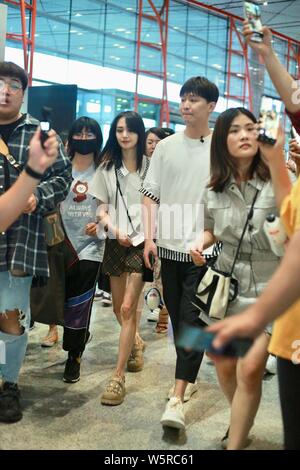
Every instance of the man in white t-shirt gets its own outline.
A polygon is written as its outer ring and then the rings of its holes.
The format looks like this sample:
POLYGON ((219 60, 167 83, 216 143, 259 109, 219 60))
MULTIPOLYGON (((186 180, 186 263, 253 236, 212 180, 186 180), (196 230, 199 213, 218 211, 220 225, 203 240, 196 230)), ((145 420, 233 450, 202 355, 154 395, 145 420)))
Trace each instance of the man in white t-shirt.
MULTIPOLYGON (((209 118, 215 107, 219 94, 217 86, 203 77, 193 77, 185 82, 180 91, 181 102, 180 111, 186 125, 185 130, 175 134, 159 142, 153 154, 148 172, 141 191, 144 195, 145 263, 150 268, 149 257, 150 252, 161 258, 163 291, 165 303, 170 315, 176 342, 182 322, 202 326, 197 309, 191 304, 192 294, 201 268, 194 265, 190 256, 190 249, 194 247, 201 228, 201 199, 203 191, 208 182, 210 169, 210 154, 211 132, 209 128, 209 118), (155 223, 157 215, 157 230, 155 234, 155 223)), ((169 392, 169 401, 161 420, 162 425, 181 429, 185 427, 185 421, 183 409, 183 401, 187 401, 196 388, 195 382, 203 356, 202 353, 188 352, 176 346, 177 356, 175 378, 175 386, 169 392)))

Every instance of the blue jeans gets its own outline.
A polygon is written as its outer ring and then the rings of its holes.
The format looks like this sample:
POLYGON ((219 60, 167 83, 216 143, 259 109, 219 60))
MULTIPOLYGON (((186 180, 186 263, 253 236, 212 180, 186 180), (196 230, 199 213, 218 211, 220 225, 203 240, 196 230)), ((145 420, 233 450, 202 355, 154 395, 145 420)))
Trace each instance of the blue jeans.
POLYGON ((7 315, 7 311, 18 310, 20 311, 19 323, 23 330, 21 335, 13 335, 0 331, 0 344, 2 353, 0 356, 0 373, 4 382, 8 382, 17 383, 19 374, 25 356, 28 337, 28 331, 30 323, 30 291, 32 280, 32 276, 19 277, 13 276, 9 271, 0 272, 0 284, 1 288, 0 295, 0 315, 7 315))

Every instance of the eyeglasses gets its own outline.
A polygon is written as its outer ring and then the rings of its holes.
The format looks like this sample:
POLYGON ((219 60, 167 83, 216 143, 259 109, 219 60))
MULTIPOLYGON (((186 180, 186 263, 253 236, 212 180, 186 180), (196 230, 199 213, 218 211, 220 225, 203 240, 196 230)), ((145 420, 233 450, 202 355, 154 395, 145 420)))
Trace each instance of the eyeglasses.
POLYGON ((22 89, 22 85, 19 81, 15 80, 7 81, 3 79, 0 79, 0 91, 1 91, 6 87, 4 86, 8 86, 12 94, 16 94, 22 89))

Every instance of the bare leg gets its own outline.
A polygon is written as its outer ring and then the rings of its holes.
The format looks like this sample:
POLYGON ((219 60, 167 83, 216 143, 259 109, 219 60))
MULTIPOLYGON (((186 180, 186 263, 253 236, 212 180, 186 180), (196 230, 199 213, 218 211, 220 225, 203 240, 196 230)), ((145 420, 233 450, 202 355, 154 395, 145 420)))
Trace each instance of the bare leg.
POLYGON ((116 374, 122 377, 124 374, 125 366, 130 354, 134 341, 136 330, 136 311, 140 294, 143 287, 142 275, 138 273, 130 273, 121 309, 121 314, 122 320, 119 347, 119 352, 118 361, 116 369, 116 374))
POLYGON ((218 378, 219 384, 231 407, 234 394, 236 390, 237 383, 236 378, 236 372, 237 360, 233 358, 221 358, 223 359, 218 359, 215 363, 216 370, 218 378))
POLYGON ((144 300, 144 292, 142 291, 139 297, 136 314, 136 338, 135 340, 137 343, 143 341, 140 335, 140 324, 141 316, 143 308, 144 300))
POLYGON ((242 449, 245 444, 248 434, 253 424, 258 408, 260 402, 262 385, 262 380, 268 355, 267 349, 270 337, 264 333, 256 339, 253 346, 245 357, 238 360, 237 367, 237 387, 232 401, 230 429, 227 450, 242 449))
POLYGON ((175 396, 181 399, 182 403, 184 400, 184 394, 188 383, 189 382, 181 379, 176 379, 175 382, 174 396, 175 396))
POLYGON ((118 322, 121 327, 122 321, 121 312, 121 308, 125 293, 128 273, 124 273, 120 276, 112 276, 110 277, 110 281, 112 297, 113 306, 113 310, 116 316, 118 322))

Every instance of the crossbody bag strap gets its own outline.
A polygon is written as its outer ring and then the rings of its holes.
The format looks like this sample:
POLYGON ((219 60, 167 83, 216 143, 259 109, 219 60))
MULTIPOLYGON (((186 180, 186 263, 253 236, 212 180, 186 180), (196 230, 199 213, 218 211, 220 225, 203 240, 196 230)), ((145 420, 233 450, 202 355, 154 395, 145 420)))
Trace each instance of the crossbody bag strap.
POLYGON ((129 214, 128 210, 123 194, 121 190, 120 184, 118 179, 116 167, 115 170, 116 181, 117 189, 116 196, 115 207, 116 210, 117 206, 117 196, 118 190, 120 194, 125 208, 126 209, 126 213, 129 221, 134 232, 135 230, 132 221, 132 220, 129 214))
POLYGON ((21 165, 19 165, 15 159, 9 152, 8 146, 6 144, 2 138, 1 136, 0 139, 0 152, 6 159, 18 172, 19 173, 21 173, 22 169, 21 165))
POLYGON ((249 222, 252 218, 253 217, 253 213, 254 205, 258 195, 259 191, 258 189, 257 189, 252 202, 250 210, 247 216, 246 222, 244 226, 242 234, 239 240, 238 246, 236 251, 234 259, 230 272, 230 276, 232 276, 235 265, 237 260, 241 245, 243 239, 249 222))

